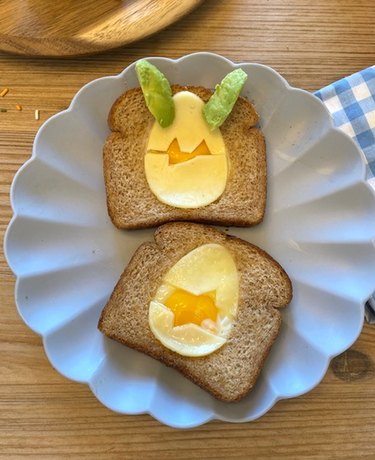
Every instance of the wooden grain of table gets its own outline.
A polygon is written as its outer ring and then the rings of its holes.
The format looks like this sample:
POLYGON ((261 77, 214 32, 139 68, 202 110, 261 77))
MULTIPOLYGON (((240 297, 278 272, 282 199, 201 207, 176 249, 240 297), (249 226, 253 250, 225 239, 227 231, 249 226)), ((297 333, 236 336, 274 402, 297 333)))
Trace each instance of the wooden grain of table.
MULTIPOLYGON (((125 416, 111 412, 98 402, 87 387, 67 380, 56 372, 47 361, 40 338, 26 327, 16 312, 14 297, 14 278, 1 255, 0 386, 0 459, 7 459, 251 459, 343 459, 375 458, 375 326, 366 325, 357 341, 350 350, 334 360, 321 384, 309 393, 298 398, 279 402, 271 411, 255 422, 240 424, 212 422, 198 428, 180 431, 162 425, 147 415, 125 416)), ((0 107, 8 110, 0 113, 0 146, 1 176, 0 191, 1 229, 2 235, 10 219, 9 188, 14 174, 30 155, 35 134, 42 123, 50 116, 67 107, 72 97, 81 86, 95 78, 118 73, 133 60, 150 55, 177 57, 191 52, 205 50, 220 53, 235 61, 253 61, 272 66, 293 85, 309 90, 315 90, 331 82, 375 63, 375 3, 371 0, 289 0, 249 1, 207 0, 197 10, 160 33, 128 47, 97 56, 71 59, 37 59, 0 55, 0 88, 9 87, 9 93, 0 100, 0 107), (35 109, 40 110, 40 120, 34 118, 35 109), (23 111, 16 110, 16 104, 22 105, 23 111)))

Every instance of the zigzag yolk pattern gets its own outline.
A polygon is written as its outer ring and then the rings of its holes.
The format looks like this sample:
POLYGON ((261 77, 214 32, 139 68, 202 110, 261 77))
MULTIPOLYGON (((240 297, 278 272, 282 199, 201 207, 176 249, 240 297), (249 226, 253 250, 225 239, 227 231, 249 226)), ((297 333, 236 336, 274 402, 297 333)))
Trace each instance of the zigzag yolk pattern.
MULTIPOLYGON (((166 152, 169 156, 169 164, 175 164, 187 161, 199 155, 209 155, 211 154, 205 141, 204 140, 191 152, 185 152, 181 151, 179 144, 177 139, 175 138, 171 143, 168 148, 166 152)), ((163 151, 159 153, 164 153, 163 151)))

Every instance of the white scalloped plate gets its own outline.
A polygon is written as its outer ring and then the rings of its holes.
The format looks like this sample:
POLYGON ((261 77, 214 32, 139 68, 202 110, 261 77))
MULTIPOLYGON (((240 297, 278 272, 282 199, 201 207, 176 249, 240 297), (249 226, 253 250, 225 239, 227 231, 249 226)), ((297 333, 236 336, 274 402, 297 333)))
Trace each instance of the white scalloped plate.
POLYGON ((152 239, 153 230, 121 231, 112 226, 107 214, 102 169, 102 147, 108 133, 107 114, 116 97, 137 84, 133 64, 119 75, 98 79, 84 86, 74 98, 69 109, 54 116, 43 125, 36 136, 32 157, 17 173, 11 189, 11 199, 14 215, 6 233, 5 252, 9 264, 16 276, 16 303, 21 316, 29 327, 42 336, 48 358, 56 369, 70 379, 88 384, 97 398, 110 409, 127 414, 149 413, 162 422, 175 427, 193 427, 213 419, 237 422, 253 420, 266 412, 280 399, 300 395, 312 389, 323 378, 331 358, 347 349, 357 338, 363 325, 364 303, 375 287, 375 202, 373 193, 365 182, 365 165, 360 152, 347 136, 333 127, 330 117, 321 102, 309 93, 290 87, 282 77, 266 66, 246 63, 234 64, 225 58, 209 53, 196 53, 174 61, 163 58, 149 58, 174 82, 212 87, 234 68, 240 66, 250 75, 242 93, 253 101, 260 114, 260 123, 267 140, 269 189, 266 216, 262 224, 250 229, 229 229, 231 233, 259 245, 280 262, 290 275, 294 288, 293 302, 283 313, 283 326, 255 389, 242 402, 231 404, 219 402, 173 370, 148 357, 105 338, 96 329, 98 317, 126 263, 141 242, 152 239))

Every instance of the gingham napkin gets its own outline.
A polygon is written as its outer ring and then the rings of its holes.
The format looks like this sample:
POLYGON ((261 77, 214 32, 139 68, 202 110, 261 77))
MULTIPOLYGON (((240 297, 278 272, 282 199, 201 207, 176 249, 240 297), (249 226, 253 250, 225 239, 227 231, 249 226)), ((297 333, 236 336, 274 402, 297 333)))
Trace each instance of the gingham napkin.
MULTIPOLYGON (((332 115, 335 125, 352 137, 364 153, 367 161, 367 181, 375 190, 375 65, 325 87, 315 93, 324 103, 332 115)), ((373 295, 366 304, 366 318, 369 323, 375 324, 375 295, 373 295)))

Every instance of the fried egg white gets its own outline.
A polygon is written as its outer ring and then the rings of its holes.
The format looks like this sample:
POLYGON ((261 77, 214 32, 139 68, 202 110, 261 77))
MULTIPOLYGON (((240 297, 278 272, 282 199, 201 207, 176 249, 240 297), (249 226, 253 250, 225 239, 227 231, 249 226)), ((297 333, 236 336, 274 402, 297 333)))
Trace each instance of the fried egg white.
POLYGON ((175 117, 173 123, 164 129, 155 121, 149 137, 144 163, 146 179, 151 190, 160 201, 174 207, 181 208, 197 208, 208 205, 219 198, 225 190, 228 176, 228 159, 223 138, 220 129, 210 130, 202 114, 204 103, 197 95, 188 91, 182 91, 173 96, 175 107, 175 117))
POLYGON ((149 306, 149 323, 151 330, 155 336, 164 346, 181 355, 194 357, 207 355, 218 349, 225 344, 237 314, 239 290, 239 276, 235 262, 231 254, 224 246, 217 244, 205 244, 193 250, 180 259, 167 273, 149 306))

